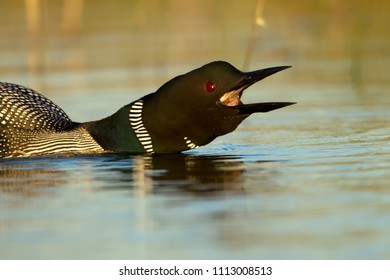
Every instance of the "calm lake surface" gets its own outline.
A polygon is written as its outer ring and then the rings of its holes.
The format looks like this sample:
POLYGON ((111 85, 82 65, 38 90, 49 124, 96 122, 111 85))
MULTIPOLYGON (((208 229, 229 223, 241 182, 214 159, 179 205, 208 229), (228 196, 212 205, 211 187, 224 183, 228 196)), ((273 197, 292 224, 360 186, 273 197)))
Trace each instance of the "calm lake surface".
POLYGON ((225 1, 193 1, 185 5, 180 1, 42 1, 37 8, 26 6, 24 1, 4 1, 0 23, 0 80, 21 84, 39 91, 63 108, 74 121, 96 120, 110 115, 122 106, 156 89, 171 78, 214 60, 226 60, 241 69, 251 70, 280 65, 294 66, 258 83, 245 92, 244 102, 278 101, 299 102, 292 106, 265 114, 253 114, 235 132, 219 138, 207 146, 182 154, 153 156, 138 156, 109 154, 89 156, 49 156, 0 160, 0 259, 390 259, 390 245, 390 5, 388 1, 257 1, 225 1))

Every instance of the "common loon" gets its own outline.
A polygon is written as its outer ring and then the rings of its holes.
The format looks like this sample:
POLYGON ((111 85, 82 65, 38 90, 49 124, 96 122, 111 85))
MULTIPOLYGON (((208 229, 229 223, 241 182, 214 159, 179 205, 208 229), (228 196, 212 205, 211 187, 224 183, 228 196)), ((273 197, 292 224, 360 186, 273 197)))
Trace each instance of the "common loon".
POLYGON ((90 153, 121 152, 135 154, 176 153, 208 144, 217 137, 232 132, 246 118, 255 112, 266 112, 294 104, 290 102, 278 102, 243 104, 240 99, 244 90, 261 79, 290 67, 286 66, 273 67, 250 72, 242 72, 227 62, 215 61, 172 79, 159 88, 156 92, 149 94, 123 107, 112 115, 101 120, 82 123, 73 122, 61 108, 34 90, 15 84, 0 82, 0 157, 21 157, 60 153, 90 153))

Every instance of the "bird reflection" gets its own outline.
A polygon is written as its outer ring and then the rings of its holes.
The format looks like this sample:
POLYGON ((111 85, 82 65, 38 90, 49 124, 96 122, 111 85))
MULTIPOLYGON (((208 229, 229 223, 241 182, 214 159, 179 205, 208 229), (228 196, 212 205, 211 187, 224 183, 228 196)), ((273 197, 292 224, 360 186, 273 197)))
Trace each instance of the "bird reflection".
POLYGON ((16 159, 18 160, 2 161, 0 164, 0 193, 5 193, 20 194, 28 196, 37 196, 47 194, 46 189, 52 187, 66 184, 68 178, 66 177, 64 172, 55 168, 48 166, 46 161, 39 161, 23 160, 16 159))
POLYGON ((242 159, 238 156, 231 156, 227 155, 217 156, 186 154, 175 154, 152 156, 137 155, 139 156, 114 154, 101 156, 83 156, 51 157, 9 160, 0 163, 0 192, 28 195, 28 196, 44 194, 48 187, 64 187, 77 184, 81 189, 91 188, 95 190, 102 190, 129 189, 137 195, 144 195, 152 193, 159 193, 169 191, 182 191, 201 194, 211 194, 223 191, 241 191, 244 179, 242 175, 245 170, 242 159))
POLYGON ((241 190, 243 180, 242 176, 243 170, 242 163, 238 157, 230 156, 204 156, 184 154, 174 154, 170 155, 161 155, 150 158, 150 162, 146 165, 153 169, 151 179, 153 183, 154 191, 161 191, 169 189, 184 190, 199 193, 203 193, 227 190, 241 190))

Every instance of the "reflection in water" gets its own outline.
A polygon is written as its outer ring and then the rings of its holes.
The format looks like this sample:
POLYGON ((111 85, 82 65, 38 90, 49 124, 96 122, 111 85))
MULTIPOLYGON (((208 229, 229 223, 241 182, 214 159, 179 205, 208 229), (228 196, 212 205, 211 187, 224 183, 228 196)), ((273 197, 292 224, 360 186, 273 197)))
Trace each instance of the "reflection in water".
POLYGON ((182 189, 193 192, 205 192, 229 190, 240 190, 242 183, 242 176, 243 171, 242 162, 238 161, 238 157, 222 156, 200 156, 181 154, 176 154, 172 155, 164 155, 152 157, 151 166, 155 171, 152 177, 156 191, 165 188, 174 187, 178 189, 182 189))
MULTIPOLYGON (((126 183, 120 185, 120 188, 128 188, 130 182, 138 194, 144 194, 175 190, 180 191, 186 191, 196 193, 209 193, 219 191, 233 190, 238 191, 241 189, 243 181, 242 175, 244 171, 243 163, 238 156, 205 156, 186 154, 171 154, 167 155, 156 155, 152 157, 146 156, 133 156, 123 159, 132 161, 132 166, 128 166, 120 170, 119 180, 126 183)), ((110 189, 112 187, 108 184, 106 188, 110 189)), ((106 181, 110 182, 111 178, 106 181)))
MULTIPOLYGON (((194 242, 199 242, 201 237, 210 234, 216 235, 210 242, 216 246, 225 246, 224 243, 234 244, 239 239, 232 229, 229 238, 219 226, 215 229, 208 228, 208 224, 229 224, 237 222, 237 210, 224 209, 223 200, 205 200, 198 205, 188 202, 182 195, 196 195, 216 197, 226 193, 233 194, 241 193, 243 189, 245 171, 242 158, 238 156, 205 156, 186 154, 152 156, 105 155, 98 157, 79 157, 75 158, 61 157, 46 157, 31 159, 11 159, 2 161, 0 168, 1 179, 0 190, 0 199, 4 216, 0 215, 0 228, 11 235, 22 236, 29 249, 14 243, 11 256, 30 258, 42 257, 40 249, 34 249, 35 246, 42 246, 49 250, 62 251, 63 256, 73 258, 77 256, 96 258, 101 249, 99 239, 114 232, 127 237, 115 243, 116 237, 107 243, 111 250, 120 243, 122 247, 113 254, 105 252, 104 258, 123 256, 140 258, 151 257, 147 246, 153 246, 157 259, 178 253, 194 242), (69 251, 61 241, 69 242, 68 234, 75 232, 81 240, 92 239, 84 235, 84 229, 88 236, 94 230, 93 249, 84 244, 69 251), (187 228, 193 228, 188 237, 197 232, 197 237, 191 237, 191 243, 186 238, 180 242, 181 250, 171 250, 176 243, 175 238, 187 228), (49 241, 33 241, 43 239, 58 240, 54 245, 49 241), (126 250, 127 243, 131 243, 131 251, 126 250), (175 233, 170 232, 171 227, 178 229, 175 233), (15 218, 13 213, 20 215, 15 218), (58 232, 51 232, 53 228, 58 232), (102 195, 102 200, 97 199, 102 195), (64 224, 70 224, 69 228, 64 224), (60 190, 55 192, 49 190, 60 190), (131 197, 127 195, 130 191, 131 197)), ((59 254, 53 252, 45 258, 54 258, 59 254)), ((5 257, 0 252, 0 258, 5 257)))
POLYGON ((3 161, 0 167, 1 182, 0 187, 1 192, 11 192, 27 195, 36 194, 44 192, 43 187, 54 187, 86 183, 90 181, 99 180, 99 186, 105 189, 126 188, 132 187, 136 194, 141 195, 169 190, 186 191, 196 193, 207 193, 219 191, 240 191, 242 187, 244 168, 239 156, 205 156, 186 154, 171 154, 173 155, 141 156, 113 155, 98 157, 82 157, 78 158, 60 157, 48 157, 26 160, 20 159, 3 161))
POLYGON ((27 161, 19 160, 11 161, 3 160, 0 165, 0 192, 8 193, 21 194, 29 196, 41 195, 45 193, 45 188, 49 188, 61 185, 67 182, 68 177, 67 177, 65 172, 51 166, 44 162, 35 162, 35 164, 28 160, 27 161))

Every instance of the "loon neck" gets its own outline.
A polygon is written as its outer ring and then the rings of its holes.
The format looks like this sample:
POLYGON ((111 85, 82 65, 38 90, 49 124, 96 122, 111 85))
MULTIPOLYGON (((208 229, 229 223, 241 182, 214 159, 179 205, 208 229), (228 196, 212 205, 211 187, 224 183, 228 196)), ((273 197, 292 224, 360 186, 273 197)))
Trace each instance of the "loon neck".
POLYGON ((147 151, 139 140, 135 131, 134 131, 130 122, 131 114, 131 108, 137 101, 124 106, 112 115, 101 120, 89 122, 81 124, 102 147, 103 149, 114 152, 127 152, 135 154, 139 153, 139 154, 147 152, 147 151))

